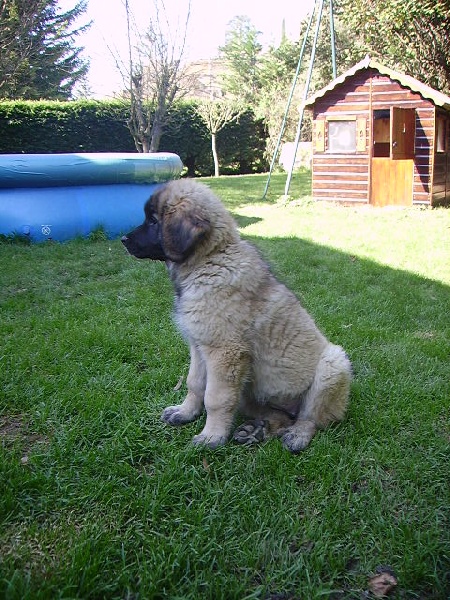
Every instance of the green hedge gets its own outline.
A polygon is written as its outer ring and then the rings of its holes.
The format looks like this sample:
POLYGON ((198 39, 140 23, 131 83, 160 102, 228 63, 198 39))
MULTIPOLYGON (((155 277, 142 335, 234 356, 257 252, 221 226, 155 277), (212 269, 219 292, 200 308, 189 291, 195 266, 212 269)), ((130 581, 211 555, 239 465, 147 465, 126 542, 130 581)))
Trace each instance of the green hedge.
MULTIPOLYGON (((122 101, 102 101, 85 100, 68 102, 46 101, 0 101, 0 153, 57 153, 80 152, 136 152, 135 145, 126 124, 128 116, 128 105, 122 101)), ((171 122, 161 141, 160 150, 177 153, 187 168, 189 175, 211 175, 214 171, 209 134, 195 111, 195 103, 191 102, 179 102, 173 107, 171 122)), ((268 168, 263 157, 265 142, 265 130, 262 122, 256 121, 252 113, 248 112, 241 117, 239 122, 228 125, 216 138, 222 174, 241 174, 264 171, 268 168)))

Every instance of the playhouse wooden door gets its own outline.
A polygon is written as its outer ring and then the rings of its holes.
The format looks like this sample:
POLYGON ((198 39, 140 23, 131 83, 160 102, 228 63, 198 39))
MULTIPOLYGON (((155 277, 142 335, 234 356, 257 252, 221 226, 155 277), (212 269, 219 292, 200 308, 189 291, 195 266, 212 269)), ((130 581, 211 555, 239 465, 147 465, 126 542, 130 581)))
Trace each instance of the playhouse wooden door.
POLYGON ((391 106, 390 110, 374 111, 373 120, 373 146, 371 164, 371 191, 370 202, 375 206, 398 205, 412 205, 413 189, 415 135, 415 109, 407 109, 391 106))
POLYGON ((393 160, 389 158, 372 158, 372 165, 371 205, 379 206, 395 205, 404 206, 412 205, 413 185, 413 159, 393 160))

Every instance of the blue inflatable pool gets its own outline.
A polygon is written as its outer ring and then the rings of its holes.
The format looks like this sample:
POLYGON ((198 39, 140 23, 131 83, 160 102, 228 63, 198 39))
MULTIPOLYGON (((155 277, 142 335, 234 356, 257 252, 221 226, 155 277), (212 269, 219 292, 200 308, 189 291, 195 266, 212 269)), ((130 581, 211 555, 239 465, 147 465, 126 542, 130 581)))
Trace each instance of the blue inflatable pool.
POLYGON ((138 154, 128 153, 87 153, 83 154, 20 154, 0 155, 0 235, 27 235, 34 241, 54 240, 63 241, 79 236, 84 236, 101 226, 109 237, 116 237, 143 221, 143 207, 147 199, 163 182, 180 177, 183 166, 178 155, 170 153, 138 154))

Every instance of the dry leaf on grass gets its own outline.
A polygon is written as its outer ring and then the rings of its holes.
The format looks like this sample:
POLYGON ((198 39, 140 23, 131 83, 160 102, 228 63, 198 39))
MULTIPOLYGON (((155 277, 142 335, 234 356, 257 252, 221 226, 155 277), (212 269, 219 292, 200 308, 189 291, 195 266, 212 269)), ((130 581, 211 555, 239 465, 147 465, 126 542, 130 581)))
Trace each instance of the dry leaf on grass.
POLYGON ((177 383, 173 389, 175 391, 181 390, 180 389, 183 383, 184 378, 183 374, 179 379, 177 383))
POLYGON ((397 584, 397 580, 392 572, 386 570, 378 573, 369 579, 368 585, 370 590, 375 597, 380 598, 387 596, 394 588, 397 584))

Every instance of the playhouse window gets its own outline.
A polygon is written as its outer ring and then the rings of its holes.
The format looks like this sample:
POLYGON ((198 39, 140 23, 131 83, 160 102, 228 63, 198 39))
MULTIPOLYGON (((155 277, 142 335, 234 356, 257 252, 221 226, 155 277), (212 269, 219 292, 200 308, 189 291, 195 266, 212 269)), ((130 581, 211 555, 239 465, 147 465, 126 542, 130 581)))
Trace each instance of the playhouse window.
POLYGON ((373 110, 373 157, 390 157, 391 137, 391 116, 390 109, 373 110))
POLYGON ((437 117, 436 124, 436 152, 441 153, 445 153, 447 149, 446 138, 447 128, 447 124, 446 120, 442 117, 437 117))
POLYGON ((350 120, 328 120, 328 151, 332 153, 356 153, 356 119, 350 120))

